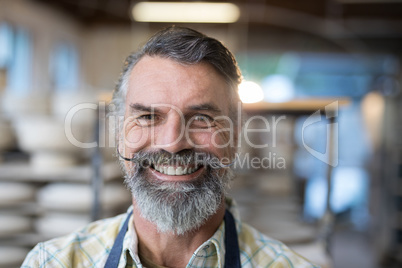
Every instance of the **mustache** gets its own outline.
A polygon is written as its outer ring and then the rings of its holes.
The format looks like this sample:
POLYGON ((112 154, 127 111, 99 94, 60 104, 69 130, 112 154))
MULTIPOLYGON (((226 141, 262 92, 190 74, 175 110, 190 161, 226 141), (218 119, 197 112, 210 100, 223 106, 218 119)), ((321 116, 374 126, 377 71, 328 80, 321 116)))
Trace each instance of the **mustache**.
POLYGON ((234 161, 226 164, 221 162, 217 156, 211 153, 198 151, 191 149, 185 149, 176 153, 171 153, 164 150, 152 151, 146 151, 142 150, 134 154, 132 158, 128 158, 121 155, 118 146, 117 148, 117 154, 122 160, 133 162, 143 168, 146 168, 157 165, 194 165, 195 167, 204 166, 209 167, 213 169, 217 169, 226 168, 234 164, 234 161))

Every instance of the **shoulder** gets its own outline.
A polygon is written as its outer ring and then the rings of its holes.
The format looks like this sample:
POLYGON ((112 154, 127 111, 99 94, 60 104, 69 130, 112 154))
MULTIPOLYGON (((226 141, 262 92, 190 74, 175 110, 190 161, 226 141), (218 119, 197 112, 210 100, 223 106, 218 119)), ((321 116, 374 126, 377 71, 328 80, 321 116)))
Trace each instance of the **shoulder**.
POLYGON ((122 214, 111 218, 105 219, 93 222, 82 228, 68 235, 50 240, 39 244, 30 251, 21 267, 94 267, 98 267, 101 262, 106 259, 117 235, 121 225, 127 214, 122 214))
POLYGON ((262 267, 283 268, 287 267, 310 268, 318 267, 299 255, 293 251, 283 243, 267 236, 261 233, 249 225, 245 223, 238 222, 238 226, 239 234, 238 233, 242 265, 244 267, 262 267))

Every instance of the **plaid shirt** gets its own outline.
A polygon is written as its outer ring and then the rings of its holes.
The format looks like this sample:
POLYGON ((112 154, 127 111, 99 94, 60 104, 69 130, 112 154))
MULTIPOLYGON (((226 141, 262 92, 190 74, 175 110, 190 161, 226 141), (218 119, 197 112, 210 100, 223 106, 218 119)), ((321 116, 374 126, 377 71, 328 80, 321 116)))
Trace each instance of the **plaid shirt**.
MULTIPOLYGON (((107 259, 116 237, 126 217, 126 213, 115 217, 98 221, 90 224, 86 227, 69 235, 38 244, 27 256, 21 267, 103 267, 107 259)), ((240 221, 238 212, 235 203, 227 198, 227 207, 232 213, 236 222, 242 267, 263 267, 278 268, 293 267, 302 268, 307 267, 311 268, 318 267, 298 255, 282 243, 262 234, 250 226, 240 221)), ((187 266, 188 268, 207 267, 224 267, 225 244, 224 239, 224 224, 223 222, 211 238, 203 243, 194 253, 187 266)), ((132 218, 123 243, 123 249, 118 267, 143 267, 139 259, 137 249, 137 237, 132 218)), ((128 211, 132 210, 131 206, 128 211)))

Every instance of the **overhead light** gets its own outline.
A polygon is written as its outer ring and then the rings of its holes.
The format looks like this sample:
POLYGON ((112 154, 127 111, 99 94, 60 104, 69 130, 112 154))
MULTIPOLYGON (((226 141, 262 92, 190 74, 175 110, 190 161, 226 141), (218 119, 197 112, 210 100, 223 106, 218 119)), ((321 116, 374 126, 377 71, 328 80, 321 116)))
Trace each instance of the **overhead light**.
POLYGON ((240 99, 243 103, 253 103, 258 102, 263 100, 264 96, 264 94, 261 88, 257 83, 250 81, 242 81, 239 86, 239 90, 238 91, 240 99))
POLYGON ((240 16, 240 9, 236 5, 231 3, 187 2, 140 2, 133 6, 132 13, 134 20, 142 22, 175 22, 182 23, 186 22, 195 23, 232 23, 237 21, 240 16))

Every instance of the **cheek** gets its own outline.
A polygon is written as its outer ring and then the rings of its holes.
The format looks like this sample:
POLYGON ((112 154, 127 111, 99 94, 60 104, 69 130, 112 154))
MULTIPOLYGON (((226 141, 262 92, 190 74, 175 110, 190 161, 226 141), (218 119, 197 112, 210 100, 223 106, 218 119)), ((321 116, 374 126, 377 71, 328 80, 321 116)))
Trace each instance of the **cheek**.
POLYGON ((225 128, 227 129, 221 129, 213 133, 212 138, 211 136, 213 146, 219 150, 220 154, 219 153, 220 157, 224 157, 226 158, 233 159, 234 158, 235 148, 236 142, 234 134, 232 130, 225 128))
POLYGON ((122 143, 121 146, 124 146, 126 154, 127 157, 129 152, 130 153, 137 150, 137 149, 142 147, 142 146, 145 142, 147 135, 143 128, 138 127, 137 123, 134 117, 130 116, 126 116, 124 121, 123 134, 123 138, 120 142, 122 143))
POLYGON ((198 149, 206 148, 210 146, 211 142, 211 132, 210 132, 207 130, 191 130, 186 133, 186 137, 185 138, 187 142, 188 143, 192 146, 198 149))
POLYGON ((231 135, 229 131, 219 130, 221 131, 209 131, 193 133, 190 138, 192 143, 197 147, 201 149, 208 150, 216 155, 220 158, 225 157, 231 157, 233 150, 232 146, 231 135))
POLYGON ((145 147, 148 143, 149 139, 150 131, 146 128, 132 127, 134 128, 129 129, 125 132, 124 139, 124 145, 128 153, 134 153, 140 150, 145 147))
POLYGON ((232 134, 229 130, 225 129, 221 129, 213 133, 212 138, 213 143, 220 147, 230 147, 233 143, 233 138, 232 134))

